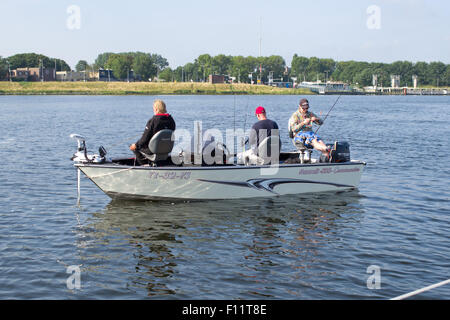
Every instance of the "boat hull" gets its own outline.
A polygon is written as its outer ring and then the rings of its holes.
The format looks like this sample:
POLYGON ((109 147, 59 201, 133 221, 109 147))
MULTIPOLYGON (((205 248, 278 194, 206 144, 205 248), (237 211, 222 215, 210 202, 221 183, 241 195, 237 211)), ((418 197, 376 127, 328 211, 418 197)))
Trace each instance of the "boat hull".
POLYGON ((289 194, 296 194, 316 192, 338 191, 358 188, 365 163, 360 161, 352 161, 343 163, 289 164, 276 167, 264 166, 223 166, 191 167, 142 167, 101 164, 79 163, 75 165, 104 192, 112 198, 163 200, 165 199, 194 200, 231 199, 247 198, 270 197, 289 194))

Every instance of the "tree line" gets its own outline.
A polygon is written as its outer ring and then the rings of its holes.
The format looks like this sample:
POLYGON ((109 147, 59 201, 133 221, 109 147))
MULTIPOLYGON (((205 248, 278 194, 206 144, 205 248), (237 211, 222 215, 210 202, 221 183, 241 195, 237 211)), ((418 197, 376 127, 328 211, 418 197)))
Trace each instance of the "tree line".
POLYGON ((56 66, 56 71, 69 71, 72 69, 70 67, 64 60, 55 58, 51 58, 41 54, 31 53, 21 53, 23 54, 18 54, 5 58, 0 57, 0 80, 4 80, 8 79, 8 71, 13 70, 19 68, 24 68, 28 67, 33 68, 37 67, 50 68, 55 68, 56 66))
MULTIPOLYGON (((145 81, 157 77, 158 73, 169 65, 167 59, 158 54, 138 52, 116 53, 106 52, 98 55, 94 63, 90 64, 84 60, 79 60, 75 67, 75 71, 98 71, 100 68, 105 69, 111 69, 115 77, 120 80, 126 79, 130 76, 130 72, 133 71, 134 77, 145 81)), ((56 71, 71 71, 70 67, 64 60, 48 57, 42 54, 30 53, 17 54, 6 58, 0 57, 0 80, 4 80, 8 79, 8 70, 13 70, 19 68, 32 68, 36 67, 51 68, 56 68, 56 71)))
POLYGON ((294 55, 289 69, 281 56, 274 55, 267 57, 259 57, 227 56, 222 54, 215 56, 203 54, 193 61, 175 69, 166 68, 159 77, 167 81, 203 81, 210 74, 224 74, 232 77, 239 82, 249 83, 260 77, 263 82, 267 83, 270 75, 274 81, 292 81, 293 77, 297 83, 304 81, 340 81, 359 86, 372 86, 372 75, 377 75, 378 85, 390 86, 391 80, 391 75, 400 75, 400 86, 412 86, 412 76, 416 74, 420 85, 446 86, 450 85, 450 65, 439 62, 420 62, 398 61, 391 63, 363 62, 359 61, 336 61, 332 59, 326 59, 294 55))
MULTIPOLYGON (((227 75, 233 78, 235 82, 248 83, 255 82, 259 79, 266 84, 271 77, 275 81, 292 81, 293 77, 297 82, 306 81, 340 81, 359 86, 372 86, 372 75, 377 75, 378 85, 390 86, 390 75, 400 75, 400 86, 412 86, 412 76, 416 74, 420 85, 445 86, 450 86, 450 65, 439 62, 420 62, 398 61, 391 63, 365 62, 359 61, 339 61, 315 57, 293 56, 290 69, 282 56, 274 55, 265 57, 241 56, 234 56, 221 54, 214 56, 207 54, 202 54, 192 61, 176 68, 170 68, 167 59, 156 53, 132 52, 117 53, 107 52, 98 55, 93 64, 81 59, 75 66, 75 71, 96 71, 100 68, 112 70, 115 77, 120 80, 126 80, 132 71, 135 78, 144 81, 156 78, 163 81, 192 81, 197 82, 208 81, 209 74, 227 75)), ((41 65, 47 68, 54 68, 58 71, 69 71, 71 67, 63 60, 32 53, 16 54, 7 58, 0 58, 0 79, 5 80, 7 76, 8 64, 11 69, 22 67, 37 67, 41 65)))

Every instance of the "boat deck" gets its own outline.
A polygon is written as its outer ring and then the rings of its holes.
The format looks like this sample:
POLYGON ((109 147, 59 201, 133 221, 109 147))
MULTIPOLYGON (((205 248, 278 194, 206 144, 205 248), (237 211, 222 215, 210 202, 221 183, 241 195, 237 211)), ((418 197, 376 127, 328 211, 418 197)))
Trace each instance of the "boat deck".
MULTIPOLYGON (((183 162, 179 164, 175 164, 170 158, 166 160, 157 162, 156 167, 222 167, 226 167, 241 166, 236 164, 230 157, 228 161, 225 156, 222 161, 216 162, 212 164, 208 164, 203 160, 200 164, 195 158, 193 154, 189 162, 183 162)), ((299 152, 281 152, 279 158, 279 164, 300 164, 299 152)), ((135 158, 116 158, 111 160, 111 164, 114 164, 126 166, 137 166, 135 167, 144 166, 153 166, 149 164, 140 165, 136 163, 135 158)), ((312 163, 318 163, 318 159, 312 159, 312 163)))

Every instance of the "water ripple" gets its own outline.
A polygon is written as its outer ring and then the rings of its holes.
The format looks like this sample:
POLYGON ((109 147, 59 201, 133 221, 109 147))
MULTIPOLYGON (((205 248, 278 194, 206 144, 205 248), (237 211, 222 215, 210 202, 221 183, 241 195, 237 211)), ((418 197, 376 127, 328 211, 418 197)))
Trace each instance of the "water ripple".
MULTIPOLYGON (((67 134, 74 132, 86 135, 90 148, 103 143, 113 155, 129 155, 126 145, 134 140, 117 145, 117 141, 139 133, 151 112, 149 106, 154 97, 19 97, 0 97, 2 138, 0 142, 0 155, 5 160, 0 171, 0 197, 4 204, 0 213, 0 262, 2 286, 0 298, 40 299, 387 299, 443 280, 450 266, 448 228, 450 217, 449 171, 444 150, 450 150, 449 131, 448 97, 344 97, 321 130, 322 137, 329 142, 337 139, 350 141, 352 156, 368 162, 358 191, 297 196, 286 196, 270 199, 180 203, 112 201, 87 180, 83 178, 81 207, 76 207, 76 173, 68 160, 75 149, 67 134), (81 289, 67 289, 67 266, 80 266, 81 289), (381 289, 369 290, 367 268, 374 265, 381 268, 381 289), (434 143, 422 143, 423 123, 441 140, 434 143), (424 103, 429 112, 417 114, 424 103), (125 106, 133 106, 132 112, 125 106)), ((192 121, 201 116, 205 127, 231 128, 235 105, 239 114, 249 114, 246 126, 250 127, 253 106, 263 104, 283 131, 299 97, 291 96, 279 97, 263 96, 235 97, 197 96, 163 96, 179 126, 192 130, 192 121)), ((326 111, 336 98, 329 96, 311 96, 310 101, 313 111, 326 111)), ((438 299, 450 296, 449 287, 422 294, 421 298, 438 299)), ((289 151, 293 147, 284 135, 282 148, 289 151)), ((244 126, 240 119, 235 126, 244 126)))

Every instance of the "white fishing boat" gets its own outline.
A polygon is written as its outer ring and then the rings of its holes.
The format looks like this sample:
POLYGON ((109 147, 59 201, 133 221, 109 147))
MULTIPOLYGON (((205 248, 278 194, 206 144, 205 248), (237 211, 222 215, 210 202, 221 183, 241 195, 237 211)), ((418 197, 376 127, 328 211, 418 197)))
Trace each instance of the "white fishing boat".
MULTIPOLYGON (((350 160, 348 145, 341 153, 338 149, 339 143, 335 143, 335 159, 331 162, 324 162, 319 159, 308 158, 303 149, 293 152, 280 152, 277 156, 277 161, 269 164, 255 165, 245 160, 243 164, 238 164, 235 157, 225 150, 224 162, 207 165, 204 161, 197 164, 193 161, 180 161, 180 158, 195 160, 196 154, 170 155, 173 145, 173 140, 171 147, 169 135, 169 146, 161 148, 162 152, 155 151, 148 165, 137 166, 134 158, 106 159, 105 150, 101 147, 98 154, 88 154, 86 147, 85 139, 81 136, 72 133, 71 137, 78 140, 78 149, 72 158, 74 165, 78 170, 78 189, 80 185, 80 171, 84 174, 99 188, 106 194, 112 198, 142 199, 157 200, 202 200, 271 197, 282 195, 346 190, 358 188, 365 162, 357 160, 350 160)), ((154 141, 158 133, 150 142, 154 141)), ((158 145, 164 145, 167 141, 158 145)))

